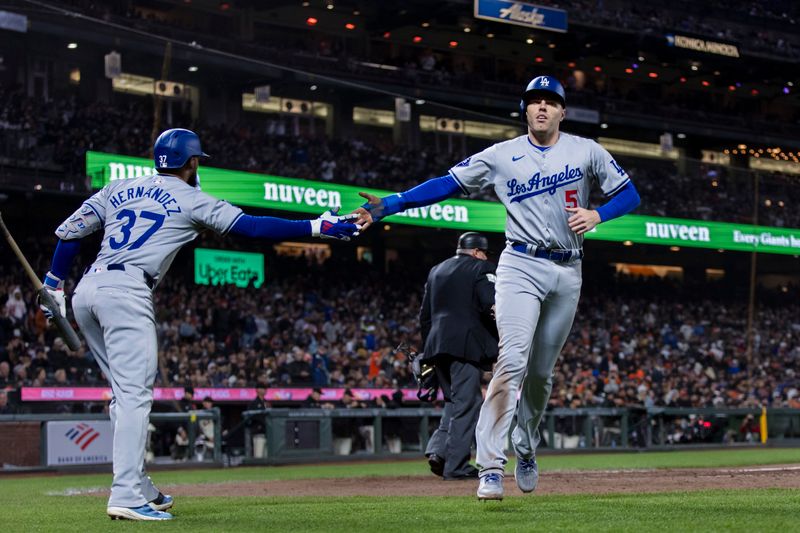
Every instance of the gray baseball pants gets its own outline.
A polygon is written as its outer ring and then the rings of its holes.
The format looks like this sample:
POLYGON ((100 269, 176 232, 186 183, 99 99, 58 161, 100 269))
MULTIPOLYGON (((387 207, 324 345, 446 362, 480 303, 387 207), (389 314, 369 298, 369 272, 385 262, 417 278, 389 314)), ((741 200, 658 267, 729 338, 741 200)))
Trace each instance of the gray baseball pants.
POLYGON ((512 435, 512 442, 516 455, 528 459, 533 456, 540 441, 538 428, 552 390, 552 375, 555 364, 571 328, 577 308, 581 285, 581 262, 560 263, 517 252, 507 247, 501 255, 496 274, 496 316, 500 340, 498 360, 481 409, 476 430, 477 455, 476 459, 482 474, 489 471, 503 472, 507 461, 505 450, 510 427, 516 411, 517 422, 512 435))
POLYGON ((75 318, 98 365, 111 386, 110 418, 113 431, 113 478, 108 507, 139 507, 156 498, 159 492, 145 472, 144 465, 146 439, 157 367, 157 343, 152 292, 143 281, 139 272, 107 271, 103 269, 98 272, 90 271, 80 281, 73 296, 72 303, 75 318))

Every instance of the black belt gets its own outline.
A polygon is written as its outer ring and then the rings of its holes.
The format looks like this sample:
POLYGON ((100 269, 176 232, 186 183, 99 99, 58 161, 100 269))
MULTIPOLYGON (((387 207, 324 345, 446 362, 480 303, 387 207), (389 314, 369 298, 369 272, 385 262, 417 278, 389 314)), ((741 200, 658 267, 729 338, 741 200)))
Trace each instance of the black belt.
MULTIPOLYGON (((148 288, 153 289, 155 285, 155 279, 145 271, 138 268, 134 270, 140 270, 143 276, 144 281, 148 287, 148 288)), ((105 265, 105 269, 109 271, 125 271, 126 269, 124 264, 119 263, 117 264, 111 264, 105 265)), ((84 274, 88 273, 92 268, 92 264, 85 269, 84 274)))
POLYGON ((567 262, 582 259, 583 255, 583 250, 554 250, 518 242, 511 242, 511 248, 518 252, 531 255, 538 258, 546 259, 557 262, 567 262))

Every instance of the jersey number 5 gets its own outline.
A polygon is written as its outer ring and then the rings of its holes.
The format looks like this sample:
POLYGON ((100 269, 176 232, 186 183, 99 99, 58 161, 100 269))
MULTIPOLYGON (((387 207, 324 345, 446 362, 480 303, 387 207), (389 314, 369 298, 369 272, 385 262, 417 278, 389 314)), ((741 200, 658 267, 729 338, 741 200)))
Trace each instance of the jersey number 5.
POLYGON ((565 202, 567 207, 574 208, 578 208, 578 199, 577 194, 578 192, 576 188, 572 190, 565 190, 565 202))
MULTIPOLYGON (((135 211, 128 209, 122 209, 117 216, 117 220, 121 220, 126 219, 126 222, 121 226, 120 230, 122 234, 121 241, 112 236, 109 241, 110 247, 115 250, 121 249, 127 245, 131 237, 131 231, 136 222, 137 218, 135 211)), ((165 216, 160 214, 147 211, 140 211, 139 218, 152 221, 153 223, 140 237, 131 244, 129 250, 139 249, 163 224, 165 216)))

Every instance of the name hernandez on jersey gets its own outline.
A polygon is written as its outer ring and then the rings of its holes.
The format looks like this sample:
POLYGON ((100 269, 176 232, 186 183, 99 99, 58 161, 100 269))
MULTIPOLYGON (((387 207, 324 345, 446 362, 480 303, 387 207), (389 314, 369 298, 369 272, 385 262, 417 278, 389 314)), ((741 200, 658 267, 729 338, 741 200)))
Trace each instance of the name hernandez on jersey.
POLYGON ((97 262, 130 264, 138 267, 157 279, 165 273, 180 247, 194 239, 202 229, 209 229, 221 234, 226 234, 243 213, 241 209, 198 190, 175 176, 159 174, 130 180, 116 181, 106 186, 84 202, 55 232, 61 240, 81 239, 103 228, 104 236, 97 262))
POLYGON ((467 193, 477 191, 485 187, 493 187, 498 197, 507 209, 506 235, 509 240, 534 244, 550 249, 576 249, 582 246, 583 236, 576 235, 569 227, 567 207, 587 207, 592 184, 596 182, 607 196, 612 196, 629 182, 629 176, 614 160, 607 150, 594 141, 562 132, 556 144, 551 147, 541 148, 533 145, 527 135, 496 144, 466 159, 450 169, 450 173, 467 193))

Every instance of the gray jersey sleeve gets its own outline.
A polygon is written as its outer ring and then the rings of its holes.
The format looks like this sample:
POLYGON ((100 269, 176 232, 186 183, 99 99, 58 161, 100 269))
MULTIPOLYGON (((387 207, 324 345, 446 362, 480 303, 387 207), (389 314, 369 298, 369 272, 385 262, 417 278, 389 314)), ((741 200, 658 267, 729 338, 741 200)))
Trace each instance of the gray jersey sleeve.
POLYGON ((480 190, 484 187, 493 183, 495 168, 495 145, 494 145, 468 158, 451 168, 449 172, 457 181, 465 193, 475 192, 480 190))
POLYGON ((609 152, 598 143, 591 141, 592 145, 591 156, 591 166, 594 176, 603 192, 607 196, 612 196, 621 190, 630 180, 629 176, 625 171, 613 158, 609 152))
POLYGON ((225 201, 213 197, 201 191, 196 191, 193 202, 192 213, 192 222, 197 225, 210 229, 220 234, 226 234, 234 224, 238 218, 244 214, 241 209, 232 205, 225 201))
POLYGON ((59 226, 55 232, 59 239, 66 240, 80 239, 89 235, 102 228, 105 222, 107 188, 103 188, 98 192, 84 202, 78 210, 77 210, 59 226))

